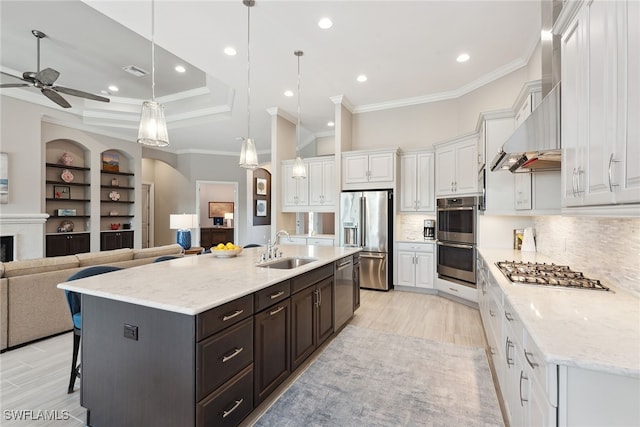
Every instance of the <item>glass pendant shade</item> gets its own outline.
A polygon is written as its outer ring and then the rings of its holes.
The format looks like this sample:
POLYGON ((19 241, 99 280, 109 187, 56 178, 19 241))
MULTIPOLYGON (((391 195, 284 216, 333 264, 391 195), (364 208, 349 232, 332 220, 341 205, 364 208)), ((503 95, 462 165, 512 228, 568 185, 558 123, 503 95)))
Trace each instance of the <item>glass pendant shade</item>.
POLYGON ((292 177, 295 179, 306 179, 307 177, 306 165, 305 164, 300 156, 298 156, 295 160, 292 172, 292 177))
POLYGON ((168 132, 164 113, 164 109, 162 105, 154 101, 144 101, 142 107, 141 117, 138 134, 137 142, 144 145, 159 147, 165 147, 169 145, 168 132))
POLYGON ((239 166, 249 169, 255 169, 258 165, 258 158, 256 149, 255 144, 252 138, 247 138, 243 140, 239 162, 239 166))

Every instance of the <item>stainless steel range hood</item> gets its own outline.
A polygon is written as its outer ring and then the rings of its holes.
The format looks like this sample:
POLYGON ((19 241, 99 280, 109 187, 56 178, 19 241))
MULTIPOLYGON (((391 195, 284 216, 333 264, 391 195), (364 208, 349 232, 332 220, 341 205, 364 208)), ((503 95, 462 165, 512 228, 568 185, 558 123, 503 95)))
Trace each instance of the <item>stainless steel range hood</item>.
POLYGON ((504 144, 500 152, 495 156, 490 165, 491 171, 506 170, 517 172, 523 169, 528 171, 543 170, 559 170, 561 158, 560 129, 560 84, 557 84, 547 95, 540 104, 531 114, 516 130, 504 144))

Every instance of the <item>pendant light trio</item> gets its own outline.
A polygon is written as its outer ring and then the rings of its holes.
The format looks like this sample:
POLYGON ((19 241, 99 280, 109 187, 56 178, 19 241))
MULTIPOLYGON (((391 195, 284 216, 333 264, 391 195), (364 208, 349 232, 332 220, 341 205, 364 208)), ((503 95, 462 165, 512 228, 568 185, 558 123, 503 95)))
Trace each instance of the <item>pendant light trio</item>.
MULTIPOLYGON (((144 145, 159 147, 165 147, 169 145, 168 132, 164 112, 164 107, 159 103, 155 101, 155 29, 154 25, 155 11, 155 1, 151 0, 151 60, 152 100, 143 102, 137 142, 144 145)), ((255 4, 255 0, 243 0, 243 4, 247 7, 247 137, 242 139, 242 144, 239 165, 244 168, 253 169, 258 166, 258 158, 254 140, 251 138, 250 127, 251 120, 250 115, 251 110, 250 99, 251 68, 250 55, 250 10, 255 4)), ((293 179, 303 179, 307 177, 306 167, 299 153, 301 121, 300 116, 300 57, 304 54, 302 50, 297 50, 293 52, 297 59, 297 87, 298 93, 296 139, 296 158, 293 169, 293 179)))

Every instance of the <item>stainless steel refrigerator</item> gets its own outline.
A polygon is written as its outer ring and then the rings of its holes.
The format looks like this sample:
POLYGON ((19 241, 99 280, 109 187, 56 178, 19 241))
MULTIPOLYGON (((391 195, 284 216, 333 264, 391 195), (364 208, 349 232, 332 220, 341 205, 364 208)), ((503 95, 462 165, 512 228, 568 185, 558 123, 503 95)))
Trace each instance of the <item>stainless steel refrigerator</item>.
POLYGON ((360 255, 360 287, 379 290, 388 290, 392 284, 392 245, 393 239, 392 232, 393 192, 389 190, 380 190, 378 191, 351 191, 341 193, 340 212, 341 217, 340 226, 340 245, 345 246, 362 248, 360 255))

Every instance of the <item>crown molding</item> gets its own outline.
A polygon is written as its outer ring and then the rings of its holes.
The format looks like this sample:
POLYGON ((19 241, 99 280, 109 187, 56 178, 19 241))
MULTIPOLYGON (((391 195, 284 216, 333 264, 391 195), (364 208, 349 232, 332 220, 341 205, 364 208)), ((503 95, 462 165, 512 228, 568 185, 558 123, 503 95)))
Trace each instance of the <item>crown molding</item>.
POLYGON ((340 94, 342 95, 337 95, 330 97, 330 100, 336 105, 341 105, 348 109, 347 110, 353 114, 355 110, 356 107, 350 102, 344 94, 340 94))

